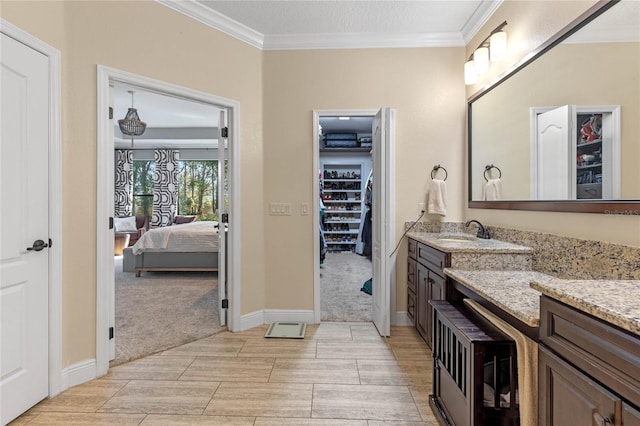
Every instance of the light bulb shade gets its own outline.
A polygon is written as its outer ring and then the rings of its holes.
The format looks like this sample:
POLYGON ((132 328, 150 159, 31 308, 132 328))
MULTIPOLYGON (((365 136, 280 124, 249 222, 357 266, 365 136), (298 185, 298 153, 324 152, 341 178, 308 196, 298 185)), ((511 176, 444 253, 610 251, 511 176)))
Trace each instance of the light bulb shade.
POLYGON ((498 31, 490 36, 490 58, 492 62, 502 61, 506 58, 507 46, 507 36, 506 32, 502 31, 498 31))
POLYGON ((469 60, 471 61, 466 62, 464 66, 464 75, 465 85, 469 85, 477 83, 478 79, 478 74, 477 74, 475 65, 474 60, 469 60))
POLYGON ((124 119, 118 120, 119 127, 123 134, 133 136, 139 136, 143 134, 146 129, 146 122, 141 121, 135 108, 128 108, 128 111, 124 119))
POLYGON ((479 47, 474 53, 474 59, 476 71, 477 74, 480 75, 484 74, 489 68, 489 51, 488 47, 479 47))

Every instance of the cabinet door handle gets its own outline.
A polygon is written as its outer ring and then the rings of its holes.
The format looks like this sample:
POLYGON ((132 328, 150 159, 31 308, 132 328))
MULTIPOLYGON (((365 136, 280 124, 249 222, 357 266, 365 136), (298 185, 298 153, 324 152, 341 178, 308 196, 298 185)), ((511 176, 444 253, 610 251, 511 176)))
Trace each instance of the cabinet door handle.
POLYGON ((596 412, 592 415, 594 420, 598 426, 603 426, 612 425, 614 424, 613 420, 609 417, 603 417, 600 413, 596 412))

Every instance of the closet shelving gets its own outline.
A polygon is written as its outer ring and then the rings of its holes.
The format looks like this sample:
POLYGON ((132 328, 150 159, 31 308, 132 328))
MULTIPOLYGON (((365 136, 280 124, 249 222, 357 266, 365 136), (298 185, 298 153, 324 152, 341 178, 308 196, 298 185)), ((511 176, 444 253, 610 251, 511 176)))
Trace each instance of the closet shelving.
POLYGON ((325 238, 329 251, 335 252, 344 251, 354 251, 357 243, 362 216, 362 165, 324 163, 322 173, 322 190, 323 202, 325 207, 323 225, 325 238))
POLYGON ((576 139, 572 145, 571 151, 574 164, 571 170, 575 185, 571 190, 574 199, 616 199, 620 197, 621 156, 620 143, 620 107, 616 105, 610 106, 576 106, 574 120, 576 139))
POLYGON ((578 114, 578 139, 576 148, 577 156, 577 162, 576 166, 577 172, 577 199, 602 199, 603 166, 602 152, 603 150, 603 143, 601 135, 601 131, 603 114, 578 114))

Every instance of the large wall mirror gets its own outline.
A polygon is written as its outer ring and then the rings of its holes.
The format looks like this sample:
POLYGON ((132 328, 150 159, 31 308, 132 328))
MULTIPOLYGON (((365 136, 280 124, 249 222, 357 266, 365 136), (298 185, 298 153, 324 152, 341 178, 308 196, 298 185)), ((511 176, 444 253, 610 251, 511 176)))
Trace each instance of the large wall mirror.
POLYGON ((469 208, 487 208, 627 214, 640 214, 640 2, 633 0, 600 2, 541 47, 531 58, 518 65, 494 84, 472 96, 468 103, 469 178, 469 208))

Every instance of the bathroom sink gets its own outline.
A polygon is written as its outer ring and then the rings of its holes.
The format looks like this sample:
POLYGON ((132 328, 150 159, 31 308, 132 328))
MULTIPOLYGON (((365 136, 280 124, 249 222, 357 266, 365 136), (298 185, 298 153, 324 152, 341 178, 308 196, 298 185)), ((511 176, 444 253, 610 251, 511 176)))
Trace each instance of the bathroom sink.
POLYGON ((465 234, 443 234, 435 238, 439 241, 448 242, 474 241, 478 239, 477 238, 471 235, 465 234))

